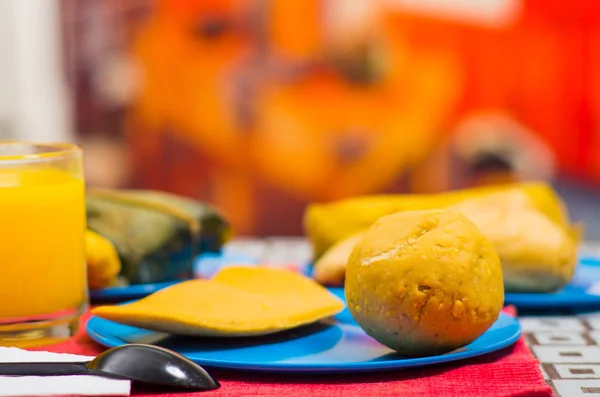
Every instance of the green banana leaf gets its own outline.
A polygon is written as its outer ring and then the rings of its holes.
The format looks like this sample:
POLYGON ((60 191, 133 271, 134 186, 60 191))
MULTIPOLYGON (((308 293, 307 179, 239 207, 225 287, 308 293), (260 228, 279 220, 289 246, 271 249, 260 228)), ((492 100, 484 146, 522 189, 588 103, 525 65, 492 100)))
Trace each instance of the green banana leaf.
POLYGON ((167 193, 148 190, 89 190, 87 194, 87 227, 113 242, 123 264, 121 274, 131 284, 140 284, 161 282, 192 277, 194 260, 197 255, 204 252, 218 252, 229 236, 230 227, 227 221, 211 206, 191 199, 167 193))

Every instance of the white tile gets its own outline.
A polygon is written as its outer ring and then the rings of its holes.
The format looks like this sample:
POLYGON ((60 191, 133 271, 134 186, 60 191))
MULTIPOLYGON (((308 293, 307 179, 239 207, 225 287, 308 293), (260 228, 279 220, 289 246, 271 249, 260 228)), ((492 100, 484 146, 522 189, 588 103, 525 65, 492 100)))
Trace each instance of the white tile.
POLYGON ((587 343, 582 334, 575 332, 564 332, 552 331, 550 332, 536 332, 532 334, 537 340, 538 344, 545 345, 586 345, 587 343))
POLYGON ((286 264, 295 263, 308 264, 312 257, 312 249, 310 244, 304 239, 291 237, 289 238, 273 238, 268 240, 268 245, 265 251, 263 260, 269 264, 286 264))
POLYGON ((231 254, 245 255, 257 258, 261 260, 265 253, 265 244, 255 240, 233 240, 224 246, 223 250, 231 254))
POLYGON ((581 380, 553 380, 553 383, 560 396, 567 397, 600 397, 600 380, 581 380))
POLYGON ((541 363, 540 362, 540 366, 539 364, 540 371, 544 379, 550 379, 550 378, 544 369, 541 363))
POLYGON ((600 330, 600 317, 598 316, 595 316, 591 317, 587 317, 587 320, 591 328, 595 330, 600 330))
POLYGON ((555 364, 554 367, 561 378, 600 378, 600 365, 586 364, 555 364))
POLYGON ((600 331, 589 331, 587 334, 595 343, 600 345, 600 331))
POLYGON ((585 328, 582 322, 576 318, 566 318, 558 316, 549 316, 545 317, 523 317, 519 319, 523 332, 528 332, 530 333, 544 331, 574 331, 583 332, 585 328))
POLYGON ((597 281, 588 286, 585 290, 586 293, 592 295, 600 295, 600 282, 597 281))
POLYGON ((540 361, 544 363, 600 363, 600 347, 596 346, 539 346, 532 346, 531 349, 540 361))

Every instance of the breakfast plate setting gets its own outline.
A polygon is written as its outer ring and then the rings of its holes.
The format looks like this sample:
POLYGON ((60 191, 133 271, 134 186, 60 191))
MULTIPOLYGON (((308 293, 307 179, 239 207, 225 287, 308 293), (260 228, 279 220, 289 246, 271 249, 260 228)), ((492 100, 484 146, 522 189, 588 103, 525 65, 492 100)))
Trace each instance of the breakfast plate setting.
MULTIPOLYGON (((537 361, 525 344, 519 309, 600 305, 600 262, 577 254, 584 227, 571 222, 558 196, 546 184, 526 183, 497 187, 476 188, 433 195, 385 195, 309 204, 303 217, 305 235, 301 237, 309 251, 269 252, 270 260, 252 250, 241 249, 226 217, 208 204, 166 193, 145 191, 104 191, 88 195, 87 274, 92 305, 78 337, 94 341, 77 350, 98 358, 102 370, 114 370, 100 355, 157 354, 196 370, 209 393, 243 393, 254 386, 257 394, 279 393, 280 388, 297 387, 312 395, 329 395, 335 391, 381 388, 383 394, 400 388, 410 395, 429 395, 440 386, 466 396, 472 388, 487 390, 486 395, 514 395, 528 389, 534 395, 551 396, 537 361)), ((137 383, 133 368, 121 364, 118 371, 137 383)), ((162 368, 173 376, 170 364, 162 368)))

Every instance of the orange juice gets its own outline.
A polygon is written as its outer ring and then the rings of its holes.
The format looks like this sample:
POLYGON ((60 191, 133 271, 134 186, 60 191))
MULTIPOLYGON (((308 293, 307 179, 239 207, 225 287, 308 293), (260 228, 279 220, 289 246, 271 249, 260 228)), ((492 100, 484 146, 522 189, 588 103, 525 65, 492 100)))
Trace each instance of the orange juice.
MULTIPOLYGON (((83 180, 78 176, 56 169, 31 166, 3 169, 0 157, 0 331, 3 324, 14 324, 17 319, 30 320, 51 320, 64 314, 73 316, 84 307, 87 301, 84 245, 85 219, 85 189, 83 180)), ((2 344, 2 334, 0 333, 0 344, 2 344)))

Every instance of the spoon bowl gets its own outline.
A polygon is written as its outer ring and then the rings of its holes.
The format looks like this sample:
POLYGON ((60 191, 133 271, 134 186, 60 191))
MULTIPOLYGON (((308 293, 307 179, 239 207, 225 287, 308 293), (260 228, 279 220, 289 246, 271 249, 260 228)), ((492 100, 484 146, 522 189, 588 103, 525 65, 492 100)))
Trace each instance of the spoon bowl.
POLYGON ((86 365, 88 369, 117 376, 134 381, 159 385, 195 389, 216 389, 221 385, 203 368, 185 357, 171 350, 152 345, 138 344, 129 344, 110 349, 102 353, 86 365))

